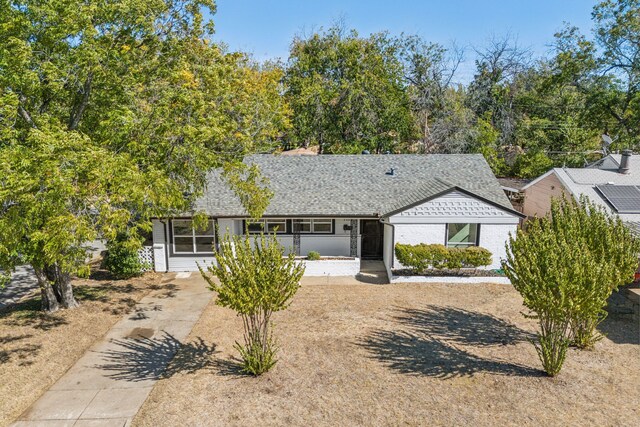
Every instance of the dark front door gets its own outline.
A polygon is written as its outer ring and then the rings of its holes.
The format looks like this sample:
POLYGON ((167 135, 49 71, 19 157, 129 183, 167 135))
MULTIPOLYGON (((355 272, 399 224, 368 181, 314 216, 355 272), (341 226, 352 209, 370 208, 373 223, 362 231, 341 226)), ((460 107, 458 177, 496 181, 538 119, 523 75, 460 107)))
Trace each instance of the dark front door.
POLYGON ((383 251, 383 224, 376 220, 361 220, 361 233, 362 237, 361 250, 361 257, 364 259, 382 259, 383 251))

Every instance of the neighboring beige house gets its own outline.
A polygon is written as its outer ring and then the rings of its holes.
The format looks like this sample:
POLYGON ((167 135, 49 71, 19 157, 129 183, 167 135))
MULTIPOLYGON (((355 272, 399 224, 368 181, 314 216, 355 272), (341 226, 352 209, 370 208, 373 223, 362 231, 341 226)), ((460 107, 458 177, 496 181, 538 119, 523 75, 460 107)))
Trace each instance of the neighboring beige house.
POLYGON ((555 168, 544 174, 523 187, 524 196, 523 213, 528 217, 543 216, 549 212, 552 198, 560 198, 564 194, 578 199, 584 195, 597 204, 605 207, 611 212, 618 214, 623 221, 628 224, 636 231, 640 230, 640 155, 632 155, 630 150, 626 150, 621 154, 611 154, 596 162, 584 168, 555 168))
POLYGON ((561 180, 560 176, 566 170, 560 169, 554 169, 541 176, 524 187, 521 191, 524 193, 523 208, 522 212, 528 217, 541 217, 545 215, 550 211, 552 198, 561 198, 563 194, 570 194, 561 180))

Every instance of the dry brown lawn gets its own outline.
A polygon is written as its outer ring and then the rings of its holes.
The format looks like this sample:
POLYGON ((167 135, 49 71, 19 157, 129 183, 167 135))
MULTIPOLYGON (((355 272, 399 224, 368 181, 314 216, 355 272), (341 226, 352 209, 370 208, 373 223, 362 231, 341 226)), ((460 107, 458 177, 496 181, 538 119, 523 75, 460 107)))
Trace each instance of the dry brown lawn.
POLYGON ((75 294, 81 305, 77 309, 61 311, 49 314, 40 311, 40 298, 37 294, 16 305, 0 310, 0 426, 7 425, 16 418, 73 365, 78 358, 118 320, 135 305, 137 301, 158 285, 160 276, 149 272, 142 277, 124 281, 107 280, 106 276, 99 271, 93 279, 74 281, 75 294))
POLYGON ((562 373, 556 378, 544 377, 534 348, 527 340, 535 329, 535 324, 521 315, 523 309, 519 295, 507 285, 450 285, 405 284, 399 285, 331 285, 302 287, 289 310, 278 314, 276 334, 281 345, 280 361, 272 371, 259 378, 242 376, 232 360, 234 340, 241 340, 241 324, 232 311, 210 304, 191 334, 187 344, 171 368, 171 375, 157 384, 133 423, 138 426, 184 425, 314 425, 636 425, 640 419, 640 353, 638 323, 628 319, 610 317, 601 327, 609 335, 591 351, 570 350, 562 373), (213 355, 197 350, 215 346, 213 355))

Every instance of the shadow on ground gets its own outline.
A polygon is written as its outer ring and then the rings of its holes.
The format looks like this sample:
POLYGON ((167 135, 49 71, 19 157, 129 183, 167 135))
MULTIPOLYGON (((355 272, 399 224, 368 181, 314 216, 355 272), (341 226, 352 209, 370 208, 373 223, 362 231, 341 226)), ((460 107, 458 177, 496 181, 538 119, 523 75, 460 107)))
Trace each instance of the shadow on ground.
POLYGON ((26 343, 21 345, 20 341, 31 338, 33 336, 29 334, 21 334, 23 335, 4 336, 0 337, 0 364, 8 362, 16 357, 19 361, 19 365, 25 366, 33 363, 32 359, 42 346, 40 345, 26 343))
POLYGON ((192 373, 204 369, 215 369, 215 363, 212 356, 217 353, 214 345, 209 345, 200 338, 196 338, 194 342, 183 344, 170 334, 165 332, 161 336, 151 338, 141 337, 115 340, 114 343, 118 345, 120 349, 107 351, 100 353, 104 361, 98 368, 109 372, 107 376, 114 379, 135 382, 149 380, 156 380, 170 377, 179 373, 192 373))
POLYGON ((612 313, 607 316, 600 324, 597 329, 601 333, 616 344, 633 344, 640 345, 640 323, 631 316, 612 313))
POLYGON ((386 366, 403 374, 422 375, 444 378, 467 376, 482 372, 514 376, 540 376, 543 372, 526 366, 506 361, 485 359, 459 347, 461 346, 482 347, 511 345, 533 338, 531 334, 508 322, 490 315, 450 307, 428 306, 424 309, 398 309, 398 314, 392 318, 393 324, 390 330, 375 330, 358 343, 362 346, 377 360, 386 366))
POLYGON ((388 284, 389 282, 387 277, 386 272, 380 273, 376 272, 375 274, 367 274, 359 273, 354 277, 359 282, 369 284, 388 284))
POLYGON ((0 310, 0 319, 4 323, 10 326, 28 326, 40 330, 47 331, 59 326, 64 325, 68 323, 64 317, 59 313, 49 313, 42 310, 40 296, 30 298, 0 310))

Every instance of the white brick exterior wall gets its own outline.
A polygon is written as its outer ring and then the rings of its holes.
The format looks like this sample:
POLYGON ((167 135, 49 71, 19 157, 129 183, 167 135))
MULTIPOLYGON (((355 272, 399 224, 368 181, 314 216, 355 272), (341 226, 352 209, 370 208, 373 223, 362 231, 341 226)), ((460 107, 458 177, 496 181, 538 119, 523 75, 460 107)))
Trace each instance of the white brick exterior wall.
MULTIPOLYGON (((387 220, 394 228, 394 238, 392 242, 385 240, 385 246, 388 251, 392 251, 396 243, 409 244, 415 245, 420 243, 433 244, 446 244, 446 223, 475 223, 480 224, 479 246, 486 248, 493 253, 492 264, 486 268, 491 269, 496 269, 501 267, 501 259, 506 256, 505 245, 510 232, 515 233, 520 219, 514 214, 459 192, 451 192, 441 197, 411 208, 391 216, 387 220)), ((394 253, 392 269, 403 268, 395 257, 394 253)), ((389 263, 385 258, 385 264, 389 263)))
POLYGON ((479 246, 484 247, 493 253, 493 263, 486 268, 491 269, 497 269, 502 267, 500 261, 506 257, 506 250, 505 246, 508 239, 509 233, 515 234, 517 230, 517 224, 482 224, 480 228, 480 239, 479 246))

